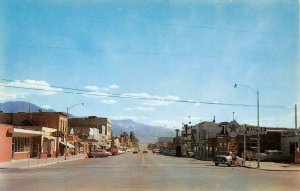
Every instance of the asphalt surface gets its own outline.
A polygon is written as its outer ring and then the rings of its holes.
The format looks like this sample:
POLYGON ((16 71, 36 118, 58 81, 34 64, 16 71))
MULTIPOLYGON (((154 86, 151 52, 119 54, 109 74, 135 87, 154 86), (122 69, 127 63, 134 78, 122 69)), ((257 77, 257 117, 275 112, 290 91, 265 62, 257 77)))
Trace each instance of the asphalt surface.
POLYGON ((136 154, 128 153, 126 154, 107 158, 87 159, 28 169, 0 169, 0 191, 19 190, 25 191, 48 190, 73 190, 141 190, 223 190, 241 190, 245 191, 250 190, 261 191, 270 190, 275 191, 279 190, 300 191, 300 172, 289 172, 263 171, 238 167, 216 166, 210 161, 201 161, 193 159, 172 157, 152 154, 136 154))

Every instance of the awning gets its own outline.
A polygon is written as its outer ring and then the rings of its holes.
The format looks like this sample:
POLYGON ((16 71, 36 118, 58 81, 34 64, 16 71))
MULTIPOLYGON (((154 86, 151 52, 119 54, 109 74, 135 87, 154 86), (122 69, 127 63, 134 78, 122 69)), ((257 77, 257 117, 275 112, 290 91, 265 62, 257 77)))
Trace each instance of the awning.
POLYGON ((14 128, 13 133, 13 137, 31 137, 42 136, 43 134, 43 132, 42 131, 38 131, 30 130, 26 129, 14 128))
MULTIPOLYGON (((67 143, 67 147, 70 148, 75 148, 75 146, 69 143, 67 143)), ((66 145, 65 142, 60 142, 60 144, 66 145)))

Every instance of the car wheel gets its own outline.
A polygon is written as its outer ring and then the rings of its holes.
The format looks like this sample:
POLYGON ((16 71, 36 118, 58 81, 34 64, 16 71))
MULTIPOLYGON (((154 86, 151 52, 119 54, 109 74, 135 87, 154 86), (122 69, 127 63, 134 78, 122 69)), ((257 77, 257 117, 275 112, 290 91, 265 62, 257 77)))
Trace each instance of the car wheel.
POLYGON ((232 166, 232 162, 228 163, 228 166, 231 167, 232 166))
POLYGON ((215 166, 218 166, 220 164, 216 163, 215 162, 215 166))

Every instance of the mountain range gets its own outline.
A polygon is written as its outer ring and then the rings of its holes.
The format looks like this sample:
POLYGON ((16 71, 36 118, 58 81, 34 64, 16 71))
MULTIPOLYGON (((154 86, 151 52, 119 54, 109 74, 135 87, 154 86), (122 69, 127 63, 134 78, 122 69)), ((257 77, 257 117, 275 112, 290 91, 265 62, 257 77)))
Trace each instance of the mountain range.
MULTIPOLYGON (((124 131, 128 132, 133 131, 138 139, 140 140, 140 143, 153 143, 157 141, 157 137, 165 137, 170 136, 175 134, 174 130, 160 126, 153 126, 140 123, 134 121, 130 119, 126 119, 122 120, 111 120, 113 125, 112 126, 112 132, 114 136, 119 136, 123 130, 124 131)), ((29 108, 29 104, 28 102, 20 101, 10 101, 8 102, 0 103, 0 110, 6 112, 29 112, 29 110, 32 112, 36 112, 40 110, 41 109, 46 112, 55 112, 55 110, 42 108, 32 103, 30 103, 30 110, 29 108)), ((75 116, 70 114, 71 117, 77 117, 75 116)))

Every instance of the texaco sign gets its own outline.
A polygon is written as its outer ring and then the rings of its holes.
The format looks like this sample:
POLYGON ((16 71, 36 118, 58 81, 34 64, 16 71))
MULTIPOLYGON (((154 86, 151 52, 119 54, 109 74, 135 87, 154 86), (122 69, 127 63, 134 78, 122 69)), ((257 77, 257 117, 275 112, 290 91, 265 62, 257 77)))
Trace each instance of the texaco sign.
POLYGON ((239 133, 241 130, 241 128, 239 124, 235 121, 231 121, 228 125, 228 133, 230 137, 237 137, 235 136, 239 135, 239 133))

